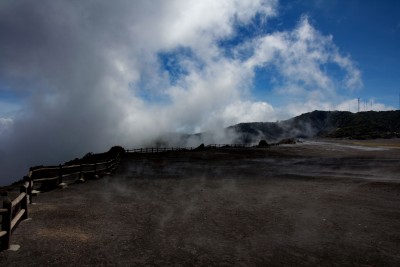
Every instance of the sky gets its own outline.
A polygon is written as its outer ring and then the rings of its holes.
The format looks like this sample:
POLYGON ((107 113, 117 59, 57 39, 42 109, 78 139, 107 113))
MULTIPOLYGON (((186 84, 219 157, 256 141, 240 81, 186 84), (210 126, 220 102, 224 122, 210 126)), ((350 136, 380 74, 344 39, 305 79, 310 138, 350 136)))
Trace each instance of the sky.
POLYGON ((92 152, 104 152, 115 144, 130 148, 151 145, 153 140, 164 133, 191 133, 215 131, 213 142, 228 143, 220 129, 242 122, 282 120, 314 110, 340 110, 356 112, 358 108, 357 99, 361 101, 360 110, 391 110, 399 108, 400 54, 400 1, 346 0, 279 1, 275 0, 182 0, 52 1, 2 0, 0 4, 0 170, 0 185, 19 179, 27 173, 29 166, 56 164, 92 152))

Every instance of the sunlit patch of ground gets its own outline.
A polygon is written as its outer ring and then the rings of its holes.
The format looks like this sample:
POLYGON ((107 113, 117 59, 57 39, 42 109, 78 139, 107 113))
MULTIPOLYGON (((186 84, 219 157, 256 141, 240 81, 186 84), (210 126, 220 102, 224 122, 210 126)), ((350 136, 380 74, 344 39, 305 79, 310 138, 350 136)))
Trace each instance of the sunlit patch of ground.
POLYGON ((82 242, 86 242, 90 240, 90 236, 86 233, 82 232, 83 231, 78 228, 64 227, 60 229, 52 228, 40 229, 36 232, 37 237, 40 238, 48 238, 57 240, 60 242, 73 242, 77 241, 82 242))
POLYGON ((395 148, 399 149, 400 147, 400 143, 398 139, 384 139, 382 140, 375 140, 371 141, 371 140, 360 142, 362 141, 356 141, 352 142, 353 144, 363 146, 369 146, 380 147, 395 148))

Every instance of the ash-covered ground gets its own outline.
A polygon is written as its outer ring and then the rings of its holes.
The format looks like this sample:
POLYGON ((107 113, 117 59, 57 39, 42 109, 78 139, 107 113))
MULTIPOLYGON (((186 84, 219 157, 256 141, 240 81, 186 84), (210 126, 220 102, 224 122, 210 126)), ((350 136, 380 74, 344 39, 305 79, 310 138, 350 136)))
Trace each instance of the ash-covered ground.
POLYGON ((30 206, 30 219, 21 223, 12 236, 12 243, 20 246, 19 250, 0 252, 0 266, 19 266, 23 264, 33 266, 185 266, 400 266, 400 260, 400 140, 351 141, 318 140, 292 145, 287 145, 268 148, 236 149, 216 149, 207 151, 162 153, 149 155, 133 154, 126 156, 122 164, 114 175, 41 194, 34 199, 35 204, 30 206))

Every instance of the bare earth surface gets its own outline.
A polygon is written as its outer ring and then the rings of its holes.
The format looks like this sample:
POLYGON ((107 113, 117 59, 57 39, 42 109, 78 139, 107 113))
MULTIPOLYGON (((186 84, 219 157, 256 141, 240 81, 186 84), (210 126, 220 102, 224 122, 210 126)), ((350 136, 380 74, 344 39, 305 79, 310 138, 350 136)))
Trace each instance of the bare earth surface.
POLYGON ((19 224, 12 237, 12 243, 20 246, 18 251, 0 251, 0 266, 232 266, 400 266, 400 140, 348 141, 323 140, 263 149, 227 149, 193 152, 182 152, 147 155, 128 155, 114 175, 40 194, 30 206, 30 219, 19 224))

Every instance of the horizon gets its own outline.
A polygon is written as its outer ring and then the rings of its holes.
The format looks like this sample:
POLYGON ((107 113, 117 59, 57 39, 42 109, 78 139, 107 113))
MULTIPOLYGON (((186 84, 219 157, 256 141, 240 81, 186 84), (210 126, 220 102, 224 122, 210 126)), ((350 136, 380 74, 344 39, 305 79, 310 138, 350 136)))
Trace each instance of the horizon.
MULTIPOLYGON (((93 2, 47 0, 39 2, 5 0, 0 3, 0 133, 0 181, 13 181, 33 165, 59 163, 88 151, 103 151, 113 145, 132 146, 146 145, 165 132, 192 134, 207 131, 217 131, 242 122, 283 120, 315 110, 357 111, 359 97, 361 102, 360 111, 372 110, 376 111, 395 110, 399 109, 400 59, 400 1, 383 1, 340 0, 327 2, 316 0, 306 2, 297 0, 289 1, 266 0, 242 1, 99 1, 93 2)), ((227 137, 216 133, 217 141, 227 137)))
MULTIPOLYGON (((160 135, 158 140, 152 140, 154 142, 144 147, 121 147, 127 151, 132 151, 144 149, 158 149, 166 149, 165 151, 172 147, 173 149, 178 148, 190 149, 190 150, 204 146, 208 147, 215 145, 239 145, 239 146, 243 145, 251 147, 256 146, 262 141, 268 140, 268 143, 274 145, 279 144, 283 141, 294 139, 302 140, 301 143, 308 139, 311 140, 317 136, 311 137, 296 137, 284 135, 277 139, 273 136, 269 136, 270 139, 261 138, 254 139, 253 137, 250 143, 237 142, 238 132, 232 132, 230 128, 244 124, 248 124, 269 123, 278 124, 309 114, 317 112, 321 112, 334 113, 339 112, 355 114, 362 113, 391 112, 400 112, 400 110, 377 111, 369 110, 356 112, 335 110, 329 111, 314 110, 314 111, 304 113, 297 116, 274 122, 244 122, 229 126, 224 128, 225 132, 224 137, 231 141, 227 143, 206 143, 210 140, 216 140, 212 136, 219 133, 213 132, 201 132, 192 134, 166 133, 160 135), (167 145, 161 145, 160 141, 168 141, 167 145), (211 134, 211 139, 209 135, 206 139, 203 135, 206 135, 211 134), (271 140, 275 140, 275 143, 269 143, 271 140), (179 146, 184 142, 185 146, 179 146), (230 137, 228 133, 232 134, 230 137)), ((68 165, 71 161, 84 159, 87 155, 97 155, 107 153, 114 147, 119 145, 113 145, 107 149, 109 150, 85 152, 84 155, 75 155, 74 159, 70 158, 66 159, 64 163, 54 161, 52 165, 46 165, 40 164, 36 166, 30 166, 26 174, 33 168, 47 168, 55 167, 57 168, 61 165, 68 165)), ((0 180, 0 187, 5 187, 13 185, 15 183, 21 182, 24 177, 21 176, 20 178, 6 181, 0 180)), ((386 137, 380 137, 376 139, 389 139, 386 137)))

